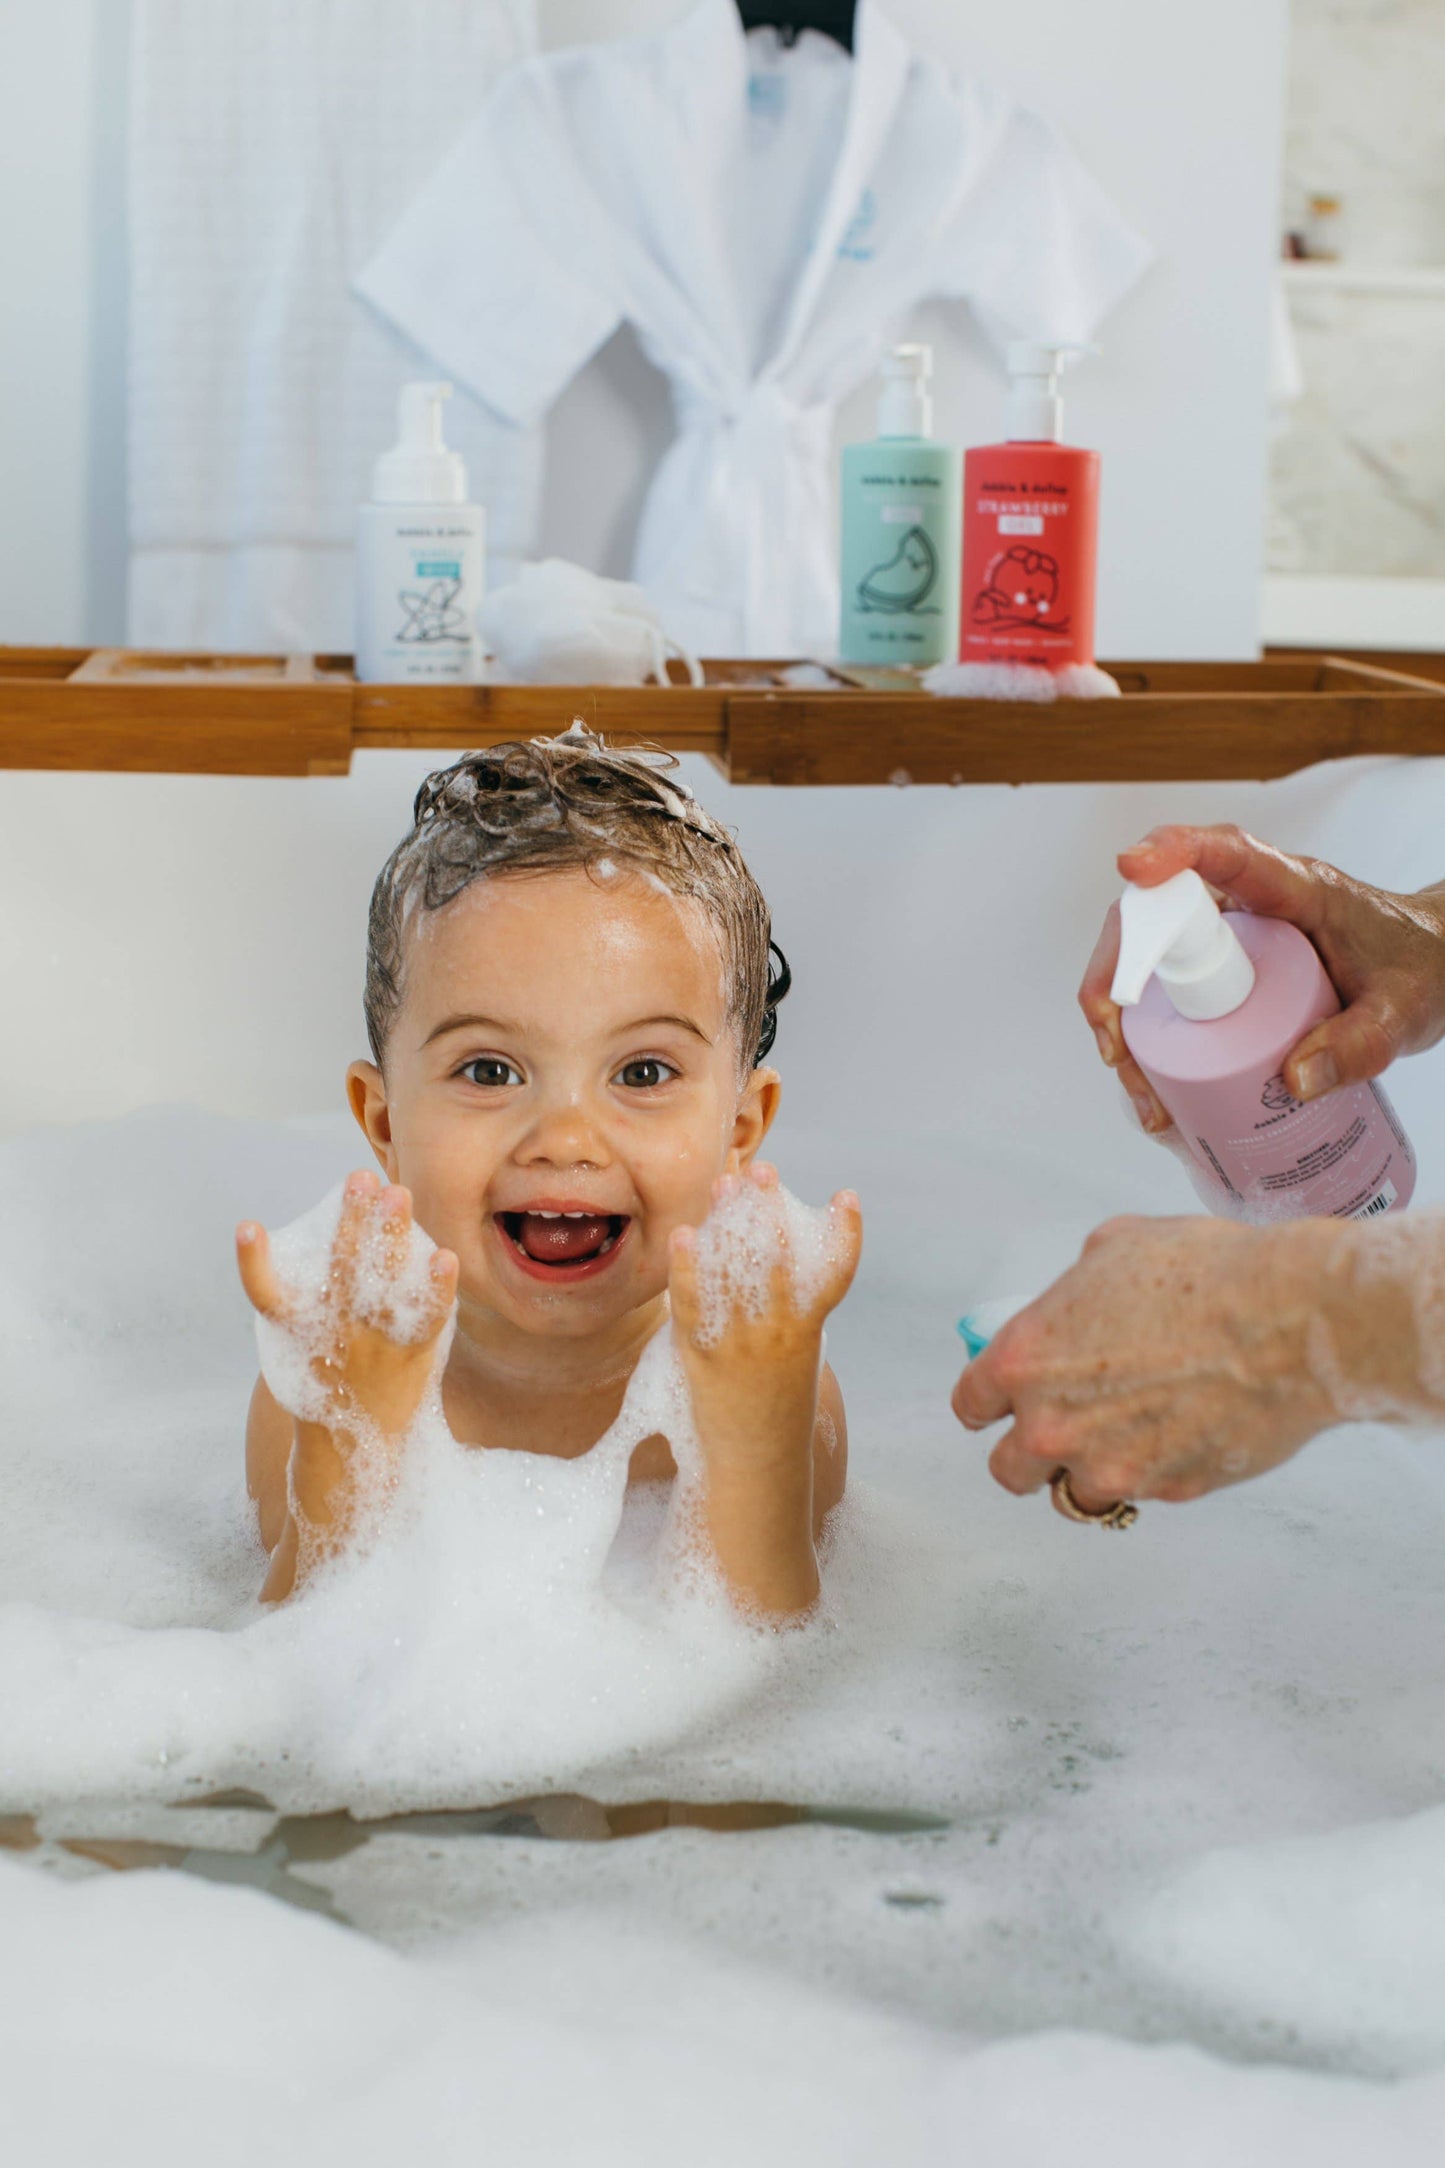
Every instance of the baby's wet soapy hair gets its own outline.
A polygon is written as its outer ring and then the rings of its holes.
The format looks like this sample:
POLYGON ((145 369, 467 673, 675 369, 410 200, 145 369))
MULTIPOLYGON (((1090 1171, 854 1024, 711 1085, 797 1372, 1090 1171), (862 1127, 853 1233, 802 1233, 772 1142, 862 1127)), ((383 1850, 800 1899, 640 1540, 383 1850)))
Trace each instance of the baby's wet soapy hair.
POLYGON ((618 751, 577 723, 564 736, 479 750, 427 778, 415 800, 413 828, 389 857, 374 887, 369 916, 365 1009, 370 1048, 379 1067, 402 1000, 407 930, 415 911, 441 911, 479 879, 577 869, 604 880, 610 873, 637 873, 700 905, 716 931, 727 977, 727 1014, 747 1064, 763 1062, 776 1036, 776 1008, 789 989, 791 974, 771 939, 768 907, 733 838, 672 774, 677 761, 659 750, 618 751))

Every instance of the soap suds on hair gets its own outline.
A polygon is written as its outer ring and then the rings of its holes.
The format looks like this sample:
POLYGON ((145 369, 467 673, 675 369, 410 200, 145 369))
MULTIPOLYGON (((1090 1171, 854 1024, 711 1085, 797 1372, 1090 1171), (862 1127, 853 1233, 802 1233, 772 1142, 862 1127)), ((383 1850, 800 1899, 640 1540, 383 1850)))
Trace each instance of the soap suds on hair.
POLYGON ((704 910, 725 959, 728 1021, 736 1031, 745 1071, 764 1057, 776 1031, 776 1008, 789 986, 785 967, 775 972, 770 961, 771 923, 766 903, 732 835, 674 774, 676 758, 655 748, 618 749, 578 722, 557 738, 511 743, 476 751, 429 776, 415 796, 411 829, 392 852, 374 884, 369 912, 365 1008, 373 1059, 383 1066, 387 1041, 404 997, 406 945, 419 923, 456 902, 473 884, 514 874, 586 870, 605 883, 622 871, 645 874, 654 886, 704 910))

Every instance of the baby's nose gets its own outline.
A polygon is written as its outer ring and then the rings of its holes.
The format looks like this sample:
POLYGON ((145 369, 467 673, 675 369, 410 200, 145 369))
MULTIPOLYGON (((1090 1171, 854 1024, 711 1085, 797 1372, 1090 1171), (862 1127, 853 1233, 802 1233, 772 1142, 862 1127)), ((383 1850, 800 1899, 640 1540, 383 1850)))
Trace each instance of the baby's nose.
POLYGON ((603 1126, 580 1100, 557 1100, 540 1107, 516 1155, 523 1164, 549 1164, 558 1168, 607 1165, 612 1157, 603 1126))

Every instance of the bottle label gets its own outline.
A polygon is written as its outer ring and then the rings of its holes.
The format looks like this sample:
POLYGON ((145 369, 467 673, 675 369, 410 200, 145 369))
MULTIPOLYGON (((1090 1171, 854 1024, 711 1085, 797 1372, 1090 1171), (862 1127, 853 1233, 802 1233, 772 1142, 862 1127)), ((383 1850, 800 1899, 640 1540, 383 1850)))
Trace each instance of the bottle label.
POLYGON ((480 524, 441 516, 434 520, 402 519, 390 533, 371 536, 370 548, 363 551, 357 655, 363 677, 391 680, 470 681, 477 675, 480 647, 475 615, 482 599, 483 563, 480 524))
POLYGON ((923 665, 954 658, 957 636, 958 497, 956 473, 935 455, 927 460, 888 455, 873 447, 864 467, 852 477, 842 562, 843 654, 847 660, 923 665))
POLYGON ((965 461, 963 577, 960 585, 961 659, 985 664, 1028 663, 1054 668, 1092 660, 1097 529, 1098 459, 1076 447, 1043 443, 1013 443, 970 450, 965 461))
POLYGON ((991 643, 1005 648, 1015 643, 1031 652, 1056 646, 1066 652, 1072 644, 1072 610, 1064 570, 1070 509, 1066 487, 1040 496, 1033 493, 1044 485, 1026 485, 1027 493, 981 495, 972 509, 975 536, 992 528, 997 541, 966 599, 969 632, 986 635, 991 643))
POLYGON ((1270 1220, 1304 1214, 1348 1218, 1374 1217, 1398 1201, 1397 1177, 1414 1159, 1386 1097, 1373 1082, 1337 1091, 1307 1105, 1294 1100, 1278 1073, 1266 1080, 1260 1095, 1260 1117, 1249 1134, 1230 1137, 1220 1147, 1219 1157, 1228 1164, 1230 1185, 1241 1196, 1247 1217, 1270 1220))

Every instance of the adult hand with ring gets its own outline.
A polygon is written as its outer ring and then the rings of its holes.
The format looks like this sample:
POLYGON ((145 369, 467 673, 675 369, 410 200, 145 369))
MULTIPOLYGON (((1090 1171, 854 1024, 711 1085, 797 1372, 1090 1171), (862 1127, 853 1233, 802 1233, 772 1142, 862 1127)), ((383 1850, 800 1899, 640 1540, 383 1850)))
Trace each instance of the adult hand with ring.
MULTIPOLYGON (((1445 884, 1407 895, 1373 888, 1321 861, 1287 855, 1231 826, 1164 826, 1121 854, 1118 863, 1123 878, 1150 887, 1189 867, 1197 871, 1224 904, 1292 922, 1312 940, 1341 998, 1342 1011, 1312 1028, 1283 1065, 1286 1085, 1302 1103, 1382 1073, 1396 1057, 1432 1046, 1445 1036, 1445 884)), ((1170 1117, 1129 1055, 1122 1036, 1120 1011, 1109 996, 1118 952, 1118 905, 1112 906, 1079 990, 1079 1002, 1107 1065, 1115 1070, 1144 1128, 1163 1139, 1171 1129, 1170 1117)))
MULTIPOLYGON (((1260 1474, 1288 1458, 1318 1432, 1360 1412, 1393 1413, 1429 1403, 1420 1388, 1407 1258, 1392 1272, 1359 1269, 1394 1233, 1321 1218, 1262 1228, 1198 1218, 1113 1220, 1091 1235, 1078 1262, 1034 1303, 1011 1319, 962 1375, 953 1395, 954 1413, 974 1431, 1011 1419, 988 1464, 1000 1485, 1021 1496, 1039 1490, 1065 1471, 1053 1502, 1095 1519, 1128 1500, 1184 1501, 1260 1474)), ((1419 1260, 1421 1270, 1438 1269, 1442 1229, 1421 1221, 1421 1239, 1434 1250, 1419 1260)))

